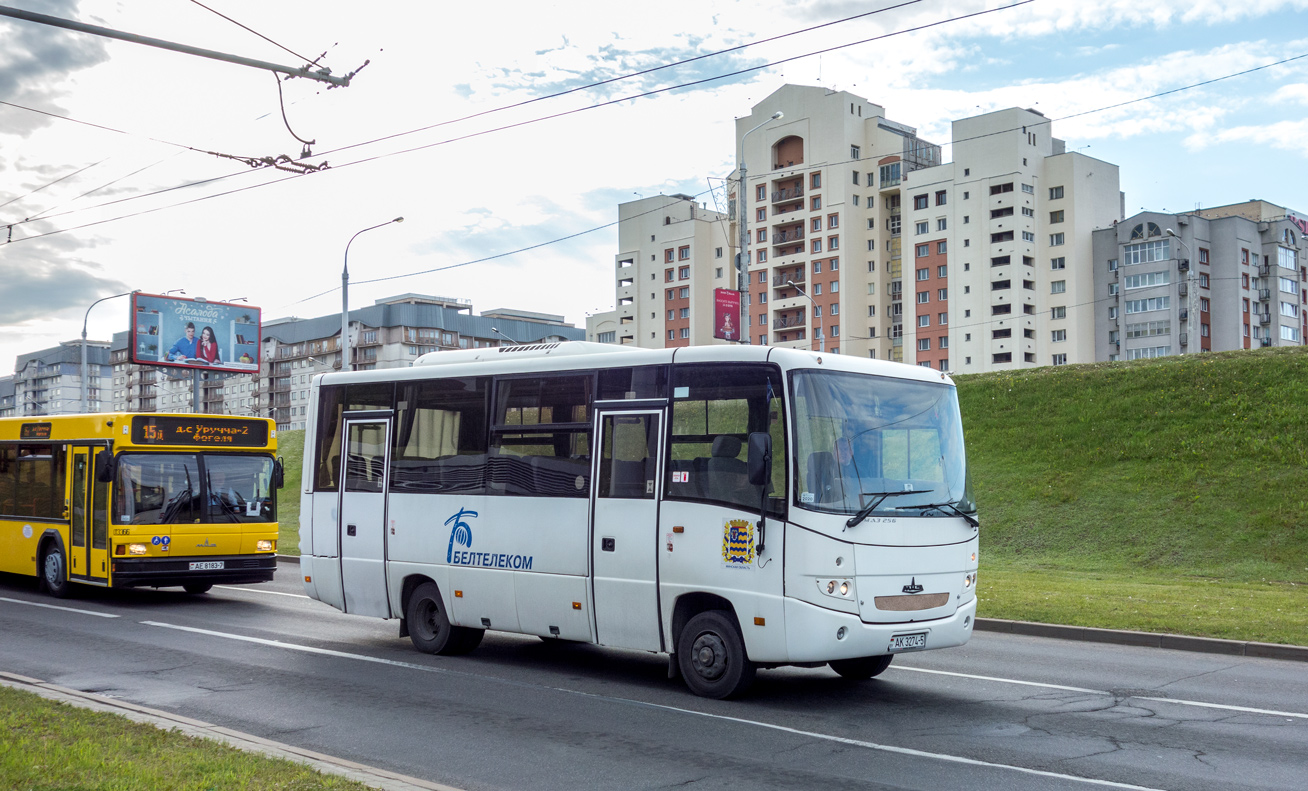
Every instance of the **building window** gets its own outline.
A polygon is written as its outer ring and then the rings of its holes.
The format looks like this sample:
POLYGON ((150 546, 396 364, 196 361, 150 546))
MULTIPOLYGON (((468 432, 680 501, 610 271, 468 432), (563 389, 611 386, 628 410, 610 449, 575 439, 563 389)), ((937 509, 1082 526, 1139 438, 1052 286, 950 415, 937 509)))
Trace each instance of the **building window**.
POLYGON ((860 159, 860 148, 857 146, 850 146, 850 156, 852 160, 856 160, 860 159))
POLYGON ((946 254, 947 250, 947 241, 942 240, 936 243, 937 249, 937 254, 942 255, 946 254))
POLYGON ((937 223, 937 231, 943 231, 947 230, 947 218, 938 218, 937 223))
POLYGON ((827 242, 827 247, 828 251, 839 250, 839 244, 838 237, 828 237, 827 242))
POLYGON ((1050 246, 1062 246, 1065 242, 1065 233, 1056 233, 1054 234, 1050 234, 1050 246))
POLYGON ((679 271, 679 279, 684 280, 689 279, 690 275, 690 267, 681 267, 679 271))
POLYGON ((1061 270, 1065 269, 1065 257, 1057 257, 1051 259, 1051 270, 1061 270))
POLYGON ((679 310, 679 316, 681 319, 685 319, 689 318, 689 308, 684 307, 679 310))
POLYGON ((766 185, 761 184, 756 186, 756 201, 764 201, 767 196, 766 189, 766 185))
POLYGON ((991 186, 989 191, 991 196, 1011 192, 1013 191, 1013 182, 996 185, 991 186))
POLYGON ((935 193, 935 205, 939 206, 947 204, 947 192, 944 190, 940 190, 935 193))
POLYGON ((992 233, 990 240, 992 244, 1006 242, 1014 240, 1014 231, 1004 231, 1006 232, 992 233))
POLYGON ((852 171, 852 182, 855 186, 860 184, 860 175, 859 171, 852 171))
POLYGON ((1199 278, 1199 286, 1206 289, 1210 287, 1209 280, 1209 275, 1206 273, 1200 273, 1199 278))
POLYGON ((1166 270, 1156 272, 1128 275, 1123 278, 1123 285, 1125 289, 1132 289, 1155 286, 1166 285, 1170 283, 1170 272, 1166 270))
POLYGON ((685 299, 689 297, 689 291, 688 287, 681 287, 678 292, 679 298, 685 299))
POLYGON ((668 332, 668 340, 675 340, 675 330, 669 329, 668 332))
POLYGON ((1022 237, 1023 241, 1028 242, 1035 242, 1035 236, 1033 232, 1027 231, 1022 231, 1022 237))
POLYGON ((832 214, 828 216, 828 228, 833 229, 839 227, 839 214, 832 214))
POLYGON ((930 340, 929 338, 920 338, 917 342, 917 347, 918 351, 928 351, 931 349, 930 340))
POLYGON ((941 265, 937 267, 937 277, 941 278, 945 278, 947 275, 947 265, 941 265))
POLYGON ((597 342, 602 343, 616 343, 616 331, 609 331, 607 332, 603 332, 596 334, 597 342))
MULTIPOLYGON (((838 324, 831 325, 830 336, 833 337, 839 337, 839 329, 840 329, 838 324)), ((831 313, 835 314, 834 309, 831 313)), ((833 304, 833 308, 835 307, 833 304)))
POLYGON ((916 270, 916 279, 919 281, 924 281, 930 279, 930 271, 928 267, 924 267, 916 270))
POLYGON ((1124 265, 1131 265, 1169 260, 1169 243, 1165 240, 1158 240, 1129 245, 1123 247, 1123 257, 1122 261, 1124 265))
POLYGON ((684 339, 689 338, 690 332, 689 327, 685 327, 680 329, 680 338, 684 339))
POLYGON ((917 210, 925 209, 929 207, 929 194, 923 194, 914 196, 914 209, 917 210))
POLYGON ((723 277, 723 267, 715 267, 715 279, 719 279, 723 277))
MULTIPOLYGON (((1170 296, 1159 297, 1125 301, 1125 311, 1128 315, 1132 314, 1162 310, 1166 310, 1170 308, 1170 296)), ((1114 308, 1109 311, 1113 312, 1114 308)))
POLYGON ((829 288, 829 293, 837 293, 839 290, 839 280, 830 281, 829 288))
POLYGON ((723 247, 715 247, 715 258, 720 259, 723 257, 723 247))
POLYGON ((992 281, 991 285, 992 287, 992 291, 1007 290, 1011 288, 1011 281, 1006 279, 1004 280, 1000 280, 992 281))
POLYGON ((929 244, 920 244, 915 247, 916 257, 920 258, 929 256, 930 252, 930 248, 929 244))
POLYGON ((1028 194, 1034 194, 1034 186, 1026 184, 1021 184, 1022 192, 1028 194))
POLYGON ((822 205, 821 196, 813 196, 810 201, 810 211, 817 211, 821 209, 822 205))
POLYGON ((821 172, 815 172, 810 174, 810 189, 817 189, 821 187, 821 172))
POLYGON ((1066 329, 1058 329, 1056 330, 1052 330, 1051 335, 1051 342, 1065 342, 1067 338, 1066 329))
POLYGON ((942 288, 937 290, 937 297, 938 301, 947 301, 947 288, 942 288))
POLYGON ((1066 281, 1062 280, 1051 282, 1051 294, 1066 293, 1066 281))
POLYGON ((1067 356, 1064 352, 1063 354, 1056 354, 1052 356, 1052 364, 1056 366, 1063 365, 1067 365, 1067 356))
POLYGON ((670 248, 665 250, 665 262, 670 263, 674 261, 674 250, 670 248))
POLYGON ((816 253, 820 253, 822 250, 822 239, 813 239, 811 245, 811 252, 816 253))
POLYGON ((1052 308, 1051 309, 1051 319, 1066 319, 1066 306, 1057 306, 1052 308))
POLYGON ((1062 199, 1064 196, 1064 187, 1062 186, 1049 187, 1049 199, 1053 200, 1058 199, 1062 199))
POLYGON ((948 316, 947 312, 937 313, 937 323, 942 326, 948 324, 948 316))
POLYGON ((1012 363, 1012 356, 1011 352, 1005 352, 1003 353, 997 353, 992 355, 992 362, 996 364, 1007 363, 1012 363))
POLYGON ((811 231, 816 232, 820 232, 822 228, 822 222, 820 217, 815 217, 811 219, 810 227, 811 225, 811 231))
POLYGON ((918 327, 930 327, 930 318, 929 314, 926 314, 918 316, 918 327))
POLYGON ((929 303, 930 298, 929 295, 929 291, 921 291, 916 293, 916 302, 919 304, 924 304, 929 303))
POLYGON ((915 235, 923 235, 929 233, 929 221, 920 221, 915 223, 915 235))

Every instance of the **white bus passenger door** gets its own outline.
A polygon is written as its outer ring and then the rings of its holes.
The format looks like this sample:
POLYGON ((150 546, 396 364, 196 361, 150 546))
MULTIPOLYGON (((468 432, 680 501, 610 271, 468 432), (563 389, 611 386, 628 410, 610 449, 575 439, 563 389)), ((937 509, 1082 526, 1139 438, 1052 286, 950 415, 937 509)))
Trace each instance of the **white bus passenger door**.
POLYGON ((387 471, 389 463, 389 419, 350 420, 347 416, 345 426, 346 452, 342 454, 341 493, 338 522, 341 572, 345 613, 387 618, 391 617, 385 575, 387 471))
POLYGON ((661 412, 600 412, 598 416, 599 436, 596 472, 593 476, 591 540, 593 600, 598 642, 606 646, 655 651, 661 650, 658 592, 658 462, 662 443, 661 412))

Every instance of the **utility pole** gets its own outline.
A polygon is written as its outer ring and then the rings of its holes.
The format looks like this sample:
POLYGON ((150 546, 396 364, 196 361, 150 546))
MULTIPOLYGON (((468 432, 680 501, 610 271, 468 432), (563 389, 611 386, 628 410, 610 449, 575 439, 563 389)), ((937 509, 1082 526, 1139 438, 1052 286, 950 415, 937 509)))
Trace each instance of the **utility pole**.
POLYGON ((22 20, 159 48, 289 75, 328 83, 334 87, 347 87, 358 70, 341 77, 332 76, 326 67, 313 71, 308 66, 291 67, 219 52, 120 31, 0 5, 0 15, 22 20))

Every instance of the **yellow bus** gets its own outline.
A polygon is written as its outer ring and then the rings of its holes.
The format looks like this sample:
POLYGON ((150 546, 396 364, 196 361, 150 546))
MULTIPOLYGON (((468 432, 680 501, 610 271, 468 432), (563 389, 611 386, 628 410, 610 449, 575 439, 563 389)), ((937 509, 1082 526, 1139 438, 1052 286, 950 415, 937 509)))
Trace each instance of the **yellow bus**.
POLYGON ((282 483, 282 464, 276 457, 276 430, 273 420, 208 415, 104 413, 0 419, 0 571, 38 577, 42 587, 57 598, 68 596, 74 583, 102 587, 182 587, 191 594, 205 593, 215 584, 256 583, 274 579, 277 540, 276 491, 282 483))

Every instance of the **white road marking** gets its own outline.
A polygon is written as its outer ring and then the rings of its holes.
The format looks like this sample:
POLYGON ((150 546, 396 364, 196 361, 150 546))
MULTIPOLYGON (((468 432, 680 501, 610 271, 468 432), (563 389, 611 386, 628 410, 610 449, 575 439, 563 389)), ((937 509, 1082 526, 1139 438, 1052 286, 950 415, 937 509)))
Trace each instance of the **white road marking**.
POLYGON ((1136 696, 1132 696, 1137 699, 1151 701, 1171 703, 1182 705, 1217 709, 1266 715, 1280 716, 1292 718, 1308 719, 1308 714, 1246 707, 1167 698, 1136 696))
MULTIPOLYGON (((1115 695, 1111 691, 1082 688, 1046 683, 977 675, 914 667, 894 666, 889 669, 949 676, 1002 683, 1046 688, 1108 696, 1115 695)), ((1308 714, 1203 702, 1172 698, 1131 695, 1127 698, 1188 706, 1221 709, 1274 716, 1308 719, 1308 714)))
POLYGON ((5 597, 0 597, 0 601, 3 601, 31 606, 77 613, 90 615, 105 618, 116 618, 120 617, 119 615, 50 604, 30 601, 5 597))
POLYGON ((1110 694, 1105 691, 1039 682, 1034 682, 945 671, 913 667, 891 666, 891 670, 917 672, 1004 683, 1031 686, 1077 692, 1103 695, 1110 694))
POLYGON ((260 589, 234 586, 218 585, 214 585, 215 588, 234 591, 256 593, 268 595, 276 595, 306 599, 311 598, 307 595, 260 589))
POLYGON ((682 714, 720 720, 782 732, 813 739, 860 747, 881 752, 943 761, 958 764, 1010 771, 1041 777, 1046 777, 1098 786, 1136 791, 1164 791, 1155 788, 985 761, 965 757, 882 744, 798 729, 766 722, 710 713, 636 700, 597 694, 557 687, 531 684, 400 661, 224 632, 152 621, 141 621, 147 625, 302 652, 381 664, 428 672, 470 676, 488 681, 535 687, 590 698, 630 704, 682 714))

